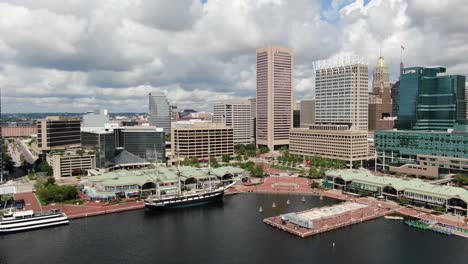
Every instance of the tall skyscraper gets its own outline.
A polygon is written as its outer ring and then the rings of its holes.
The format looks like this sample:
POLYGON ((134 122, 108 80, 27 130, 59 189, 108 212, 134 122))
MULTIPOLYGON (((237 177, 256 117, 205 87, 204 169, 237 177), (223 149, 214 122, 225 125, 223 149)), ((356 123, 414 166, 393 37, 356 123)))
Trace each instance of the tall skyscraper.
POLYGON ((369 96, 368 123, 368 129, 372 131, 376 129, 378 121, 383 118, 391 116, 392 112, 392 103, 390 87, 389 74, 388 69, 386 65, 383 57, 379 57, 373 76, 372 92, 369 96))
POLYGON ((409 68, 403 68, 401 74, 398 118, 396 121, 396 128, 402 130, 408 129, 419 130, 446 130, 452 128, 457 121, 464 120, 466 115, 465 90, 465 76, 457 75, 448 75, 445 68, 440 67, 434 68, 411 67, 409 68))
POLYGON ((213 117, 213 123, 221 123, 233 128, 233 140, 234 144, 250 144, 254 142, 253 137, 253 125, 251 115, 251 100, 230 100, 228 101, 219 101, 214 104, 213 117))
POLYGON ((257 63, 256 61, 257 73, 256 79, 257 85, 257 89, 256 100, 257 98, 256 143, 259 146, 267 146, 271 151, 278 148, 289 144, 289 131, 293 124, 292 111, 293 111, 292 102, 293 68, 293 50, 289 48, 273 46, 267 46, 256 49, 256 53, 257 63))
POLYGON ((359 57, 351 58, 343 58, 318 62, 315 64, 316 72, 316 105, 315 109, 316 113, 315 119, 316 123, 327 124, 347 125, 353 130, 368 130, 368 65, 364 64, 359 57))
POLYGON ((171 107, 169 102, 167 98, 163 93, 159 92, 149 92, 149 122, 151 126, 155 126, 163 129, 166 134, 170 134, 171 130, 171 107))

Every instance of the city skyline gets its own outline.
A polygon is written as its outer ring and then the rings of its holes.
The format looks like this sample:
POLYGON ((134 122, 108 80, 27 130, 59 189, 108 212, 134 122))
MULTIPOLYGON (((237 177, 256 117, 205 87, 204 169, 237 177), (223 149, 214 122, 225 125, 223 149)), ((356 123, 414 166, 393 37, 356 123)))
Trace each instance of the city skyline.
POLYGON ((255 98, 255 49, 268 44, 291 47, 295 52, 294 93, 299 100, 314 96, 314 61, 352 53, 364 57, 370 66, 369 75, 374 69, 374 61, 381 55, 386 59, 391 82, 397 81, 400 58, 400 47, 404 45, 403 59, 405 66, 446 67, 454 74, 468 75, 468 65, 459 54, 466 47, 464 37, 463 8, 452 8, 456 6, 464 6, 462 2, 438 3, 422 1, 312 1, 233 1, 229 3, 218 1, 187 1, 169 5, 163 2, 110 3, 106 1, 83 1, 67 4, 49 2, 9 1, 0 4, 0 13, 5 19, 0 22, 0 87, 2 87, 3 111, 7 113, 24 112, 86 112, 95 108, 107 109, 111 112, 146 112, 148 91, 158 89, 167 94, 169 100, 176 101, 181 108, 195 108, 202 111, 210 111, 215 100, 255 98), (432 50, 444 50, 443 56, 429 56, 432 50))

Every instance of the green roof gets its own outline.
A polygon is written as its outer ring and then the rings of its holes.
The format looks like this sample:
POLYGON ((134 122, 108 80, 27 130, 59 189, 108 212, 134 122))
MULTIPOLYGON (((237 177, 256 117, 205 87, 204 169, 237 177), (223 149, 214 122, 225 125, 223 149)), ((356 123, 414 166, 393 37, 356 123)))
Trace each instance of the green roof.
POLYGON ((398 190, 402 190, 434 196, 438 196, 443 198, 458 197, 462 199, 466 202, 468 202, 468 191, 462 188, 442 185, 435 185, 419 179, 412 179, 408 180, 391 177, 373 175, 370 171, 364 170, 330 170, 326 172, 326 176, 340 177, 344 180, 366 184, 376 185, 381 187, 386 186, 390 186, 398 190))
MULTIPOLYGON (((176 167, 160 167, 157 173, 156 169, 149 169, 129 171, 127 170, 121 170, 105 173, 101 175, 89 177, 87 180, 91 182, 98 183, 108 186, 132 185, 136 184, 141 186, 147 182, 155 182, 158 178, 160 182, 173 182, 178 180, 177 169, 176 167)), ((180 169, 181 178, 185 179, 193 177, 196 178, 208 178, 208 168, 199 168, 186 166, 182 166, 180 169)), ((227 166, 229 167, 222 167, 211 169, 212 175, 221 177, 228 173, 241 173, 245 170, 239 168, 227 166)))

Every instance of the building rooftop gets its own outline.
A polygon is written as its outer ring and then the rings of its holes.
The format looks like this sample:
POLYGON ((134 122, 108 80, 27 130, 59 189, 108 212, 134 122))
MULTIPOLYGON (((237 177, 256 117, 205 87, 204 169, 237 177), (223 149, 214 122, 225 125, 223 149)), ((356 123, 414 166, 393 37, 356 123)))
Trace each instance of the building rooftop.
POLYGON ((462 188, 456 187, 432 184, 419 179, 412 179, 408 180, 383 176, 376 176, 366 170, 330 170, 326 172, 326 176, 339 177, 346 181, 350 181, 381 186, 390 186, 398 190, 413 191, 419 193, 428 194, 432 196, 438 196, 446 198, 453 197, 457 197, 462 199, 468 203, 468 191, 462 188))
MULTIPOLYGON (((160 182, 174 182, 178 180, 177 167, 160 167, 158 170, 154 169, 137 170, 133 171, 123 170, 112 171, 98 176, 89 177, 86 181, 93 183, 98 183, 109 186, 116 185, 116 186, 125 185, 133 185, 135 184, 142 185, 147 182, 155 182, 158 178, 160 182)), ((180 175, 182 180, 190 178, 205 179, 209 178, 208 168, 199 168, 187 166, 180 166, 180 175)), ((245 170, 235 167, 227 166, 216 168, 211 170, 213 176, 221 177, 227 174, 234 174, 243 173, 245 170)))

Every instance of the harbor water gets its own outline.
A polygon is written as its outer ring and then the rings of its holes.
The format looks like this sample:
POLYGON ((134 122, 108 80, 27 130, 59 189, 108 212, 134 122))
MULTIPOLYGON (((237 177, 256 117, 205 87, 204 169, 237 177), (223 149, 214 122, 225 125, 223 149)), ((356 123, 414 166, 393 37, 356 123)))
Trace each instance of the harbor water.
POLYGON ((261 221, 265 218, 287 212, 298 211, 326 205, 330 205, 340 202, 326 197, 322 200, 314 196, 306 196, 303 203, 301 195, 257 194, 244 194, 225 197, 222 202, 207 204, 202 206, 154 211, 139 210, 74 220, 69 225, 21 233, 0 236, 0 264, 28 263, 69 264, 96 263, 104 264, 127 263, 200 263, 206 264, 233 263, 289 263, 368 263, 391 264, 399 263, 452 264, 465 263, 468 258, 468 239, 455 236, 448 236, 409 227, 399 220, 378 219, 307 238, 300 238, 268 226, 261 221))

